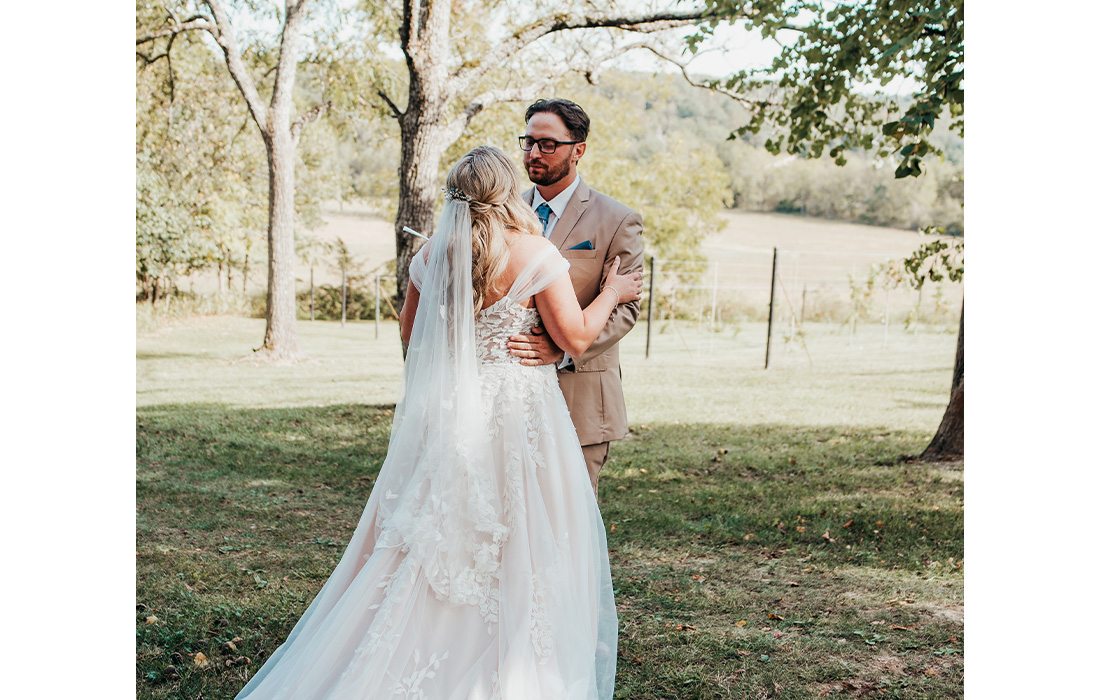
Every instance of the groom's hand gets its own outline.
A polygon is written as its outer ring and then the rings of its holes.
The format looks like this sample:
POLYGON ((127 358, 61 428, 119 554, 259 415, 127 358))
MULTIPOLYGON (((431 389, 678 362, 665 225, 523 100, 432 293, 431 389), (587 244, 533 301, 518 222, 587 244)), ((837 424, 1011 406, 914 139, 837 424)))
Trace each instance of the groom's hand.
POLYGON ((531 335, 514 335, 509 338, 508 347, 511 354, 521 359, 520 364, 530 366, 560 363, 564 357, 563 351, 558 348, 542 327, 537 326, 531 329, 531 335))

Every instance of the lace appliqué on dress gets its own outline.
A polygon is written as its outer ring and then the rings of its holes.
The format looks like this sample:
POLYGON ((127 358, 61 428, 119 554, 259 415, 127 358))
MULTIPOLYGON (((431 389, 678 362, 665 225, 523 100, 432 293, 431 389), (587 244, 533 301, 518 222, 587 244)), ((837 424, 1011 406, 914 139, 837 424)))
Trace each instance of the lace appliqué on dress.
POLYGON ((421 686, 424 680, 434 678, 441 662, 449 657, 449 649, 441 654, 433 653, 422 668, 420 664, 421 658, 420 650, 416 649, 413 653, 413 671, 393 687, 393 692, 395 696, 408 698, 414 700, 426 700, 426 696, 421 686))
POLYGON ((540 663, 544 663, 553 650, 553 638, 547 613, 545 595, 542 583, 538 575, 533 575, 531 579, 531 626, 530 630, 532 646, 540 659, 540 663))

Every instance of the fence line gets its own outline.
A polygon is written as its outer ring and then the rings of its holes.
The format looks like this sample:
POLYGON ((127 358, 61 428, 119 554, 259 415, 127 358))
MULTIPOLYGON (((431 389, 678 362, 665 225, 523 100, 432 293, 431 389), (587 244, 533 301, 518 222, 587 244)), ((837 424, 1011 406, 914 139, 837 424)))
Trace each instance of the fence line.
MULTIPOLYGON (((785 254, 802 255, 817 255, 849 258, 854 257, 879 257, 887 259, 897 259, 900 254, 890 251, 851 251, 817 250, 784 250, 785 254)), ((771 248, 761 248, 745 246, 734 246, 724 245, 710 248, 707 254, 708 258, 718 257, 715 253, 721 254, 734 251, 767 254, 771 252, 771 248)))
POLYGON ((950 329, 956 325, 962 297, 962 286, 948 282, 928 283, 923 290, 912 289, 903 279, 888 275, 884 263, 898 261, 900 256, 881 253, 848 253, 825 251, 787 251, 774 248, 749 250, 772 253, 771 260, 761 257, 754 260, 721 261, 711 256, 704 260, 650 259, 652 296, 647 305, 647 357, 659 348, 652 338, 652 327, 657 324, 664 328, 684 322, 695 323, 700 329, 720 333, 732 327, 735 338, 742 323, 754 318, 766 322, 760 345, 765 369, 774 363, 774 339, 782 327, 784 346, 800 346, 810 367, 815 364, 810 342, 836 350, 835 342, 824 342, 823 333, 842 331, 848 338, 847 346, 865 347, 867 327, 881 326, 880 348, 887 349, 892 335, 901 328, 910 333, 929 327, 950 329), (821 255, 846 258, 832 265, 814 258, 821 255))
MULTIPOLYGON (((775 364, 777 340, 785 351, 799 348, 809 366, 814 366, 816 355, 840 352, 837 341, 825 336, 847 337, 846 352, 865 350, 868 327, 881 327, 876 345, 887 350, 893 336, 931 328, 939 333, 955 327, 962 294, 961 285, 948 282, 930 283, 921 291, 879 276, 883 270, 877 263, 895 259, 878 253, 853 254, 810 251, 790 251, 772 248, 771 260, 750 261, 661 259, 649 255, 649 289, 643 293, 646 325, 646 358, 660 352, 661 343, 654 336, 671 329, 689 352, 693 351, 677 328, 681 324, 694 325, 715 343, 724 338, 735 339, 741 348, 752 347, 740 333, 744 323, 767 322, 758 343, 765 369, 775 364), (824 253, 847 259, 835 265, 805 259, 824 253), (876 261, 851 261, 852 256, 876 261)), ((396 280, 396 275, 373 272, 373 314, 375 339, 381 337, 380 326, 382 314, 398 316, 382 283, 396 280)), ((348 294, 343 294, 341 316, 347 318, 348 294)))

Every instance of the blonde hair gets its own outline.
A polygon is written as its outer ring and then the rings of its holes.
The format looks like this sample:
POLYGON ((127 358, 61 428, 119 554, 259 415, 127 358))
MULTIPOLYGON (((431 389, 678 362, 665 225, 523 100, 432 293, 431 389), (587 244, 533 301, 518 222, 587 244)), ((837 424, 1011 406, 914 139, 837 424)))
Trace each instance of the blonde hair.
POLYGON ((541 227, 531 207, 522 199, 515 167, 501 150, 492 146, 484 145, 475 148, 461 158, 450 170, 446 179, 447 188, 456 190, 469 197, 472 241, 472 278, 475 313, 482 309, 486 297, 496 296, 501 292, 496 287, 509 261, 509 252, 504 233, 509 229, 526 234, 541 235, 541 227))

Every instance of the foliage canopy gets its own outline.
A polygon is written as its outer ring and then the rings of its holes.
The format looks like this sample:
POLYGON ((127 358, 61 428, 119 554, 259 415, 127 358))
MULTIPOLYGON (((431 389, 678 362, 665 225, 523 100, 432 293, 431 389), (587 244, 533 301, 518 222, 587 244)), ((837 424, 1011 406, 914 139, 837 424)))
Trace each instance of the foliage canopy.
POLYGON ((842 166, 850 149, 877 151, 881 158, 896 152, 900 160, 894 175, 899 178, 920 176, 924 156, 943 153, 928 139, 938 119, 945 118, 961 136, 963 129, 963 0, 877 0, 869 2, 823 2, 819 0, 707 0, 708 16, 688 40, 689 49, 695 53, 723 20, 739 21, 782 44, 782 49, 768 67, 741 70, 710 85, 740 98, 750 111, 749 122, 735 131, 738 137, 768 128, 767 149, 774 154, 784 152, 817 158, 825 152, 842 166), (917 85, 911 97, 901 98, 882 91, 895 82, 917 85))

